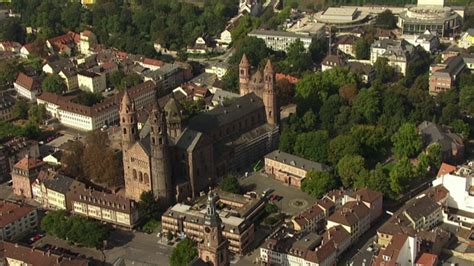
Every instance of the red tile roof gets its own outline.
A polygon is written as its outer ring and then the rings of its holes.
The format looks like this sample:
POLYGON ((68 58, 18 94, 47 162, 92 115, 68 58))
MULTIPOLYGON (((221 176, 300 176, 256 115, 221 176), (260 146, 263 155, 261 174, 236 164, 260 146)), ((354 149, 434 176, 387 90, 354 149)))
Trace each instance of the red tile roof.
POLYGON ((443 162, 437 174, 437 178, 438 177, 448 174, 452 173, 457 170, 456 166, 451 165, 443 162))
POLYGON ((14 165, 14 169, 15 168, 23 170, 28 170, 33 169, 42 165, 43 165, 43 161, 39 160, 35 158, 29 157, 25 157, 22 159, 14 165))
POLYGON ((276 75, 275 77, 277 81, 280 80, 286 79, 289 83, 294 84, 298 83, 299 79, 290 75, 287 75, 283 73, 276 73, 276 75))
POLYGON ((428 253, 423 253, 420 257, 416 262, 416 266, 432 266, 437 265, 438 258, 437 255, 432 254, 428 253))
POLYGON ((66 33, 66 34, 55 37, 48 40, 48 41, 53 47, 54 48, 60 51, 62 51, 67 47, 72 48, 77 44, 80 42, 80 34, 75 33, 75 32, 70 31, 66 33))
POLYGON ((348 226, 352 226, 358 223, 363 219, 369 215, 369 208, 360 202, 348 202, 342 206, 342 207, 329 217, 328 216, 328 220, 339 224, 348 226))
POLYGON ((40 86, 39 82, 35 79, 32 77, 28 76, 25 74, 21 72, 20 72, 17 77, 16 81, 14 82, 26 89, 30 91, 38 89, 40 86))
POLYGON ((29 214, 31 212, 35 210, 33 207, 25 206, 5 201, 0 201, 0 227, 5 227, 5 226, 14 222, 29 214))
POLYGON ((374 265, 375 266, 396 266, 398 257, 401 250, 408 238, 408 236, 403 234, 398 234, 394 236, 393 237, 390 242, 385 249, 381 251, 375 260, 374 265))
POLYGON ((383 197, 383 194, 379 192, 366 188, 361 188, 353 193, 352 196, 354 198, 358 198, 363 201, 366 202, 372 203, 377 200, 378 200, 383 197))
POLYGON ((150 65, 158 67, 160 67, 164 65, 164 62, 159 60, 147 58, 144 58, 143 60, 143 64, 150 65))

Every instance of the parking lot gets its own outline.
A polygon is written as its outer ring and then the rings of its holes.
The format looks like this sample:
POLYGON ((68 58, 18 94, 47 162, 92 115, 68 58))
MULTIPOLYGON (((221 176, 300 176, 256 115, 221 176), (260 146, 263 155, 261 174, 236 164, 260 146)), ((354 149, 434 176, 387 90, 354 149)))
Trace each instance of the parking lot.
POLYGON ((259 195, 265 190, 269 188, 274 189, 273 195, 278 195, 282 199, 274 201, 277 206, 283 212, 289 215, 293 215, 299 213, 304 210, 313 205, 316 201, 316 199, 298 189, 284 184, 263 173, 257 172, 251 174, 247 177, 241 177, 240 182, 241 186, 247 191, 256 191, 259 195))

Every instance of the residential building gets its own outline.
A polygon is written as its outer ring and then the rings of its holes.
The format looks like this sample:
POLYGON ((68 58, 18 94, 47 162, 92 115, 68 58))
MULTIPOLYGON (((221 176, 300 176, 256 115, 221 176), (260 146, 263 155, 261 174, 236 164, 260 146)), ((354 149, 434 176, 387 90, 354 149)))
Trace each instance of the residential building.
POLYGON ((176 93, 180 93, 187 99, 193 101, 197 101, 211 96, 209 89, 197 85, 191 82, 187 82, 189 83, 185 83, 173 90, 173 93, 176 98, 176 93))
POLYGON ((26 44, 21 47, 20 52, 20 56, 23 58, 27 59, 33 52, 33 46, 30 42, 30 44, 26 44))
POLYGON ((105 91, 106 87, 106 75, 101 73, 97 73, 90 71, 80 71, 77 73, 78 85, 79 89, 81 90, 90 92, 95 93, 99 93, 105 91))
POLYGON ((22 72, 20 72, 17 77, 16 81, 14 83, 14 88, 18 95, 27 99, 31 101, 36 101, 36 95, 40 93, 41 89, 41 84, 37 78, 36 77, 32 77, 27 75, 22 72))
POLYGON ((337 49, 347 55, 349 55, 353 57, 356 57, 355 50, 355 45, 358 38, 353 35, 343 35, 339 37, 336 43, 336 45, 337 49))
POLYGON ((209 34, 204 34, 196 39, 194 45, 190 46, 187 47, 187 53, 196 54, 205 54, 212 51, 212 50, 214 46, 213 41, 210 36, 209 34))
POLYGON ((350 244, 350 234, 343 228, 339 226, 331 228, 322 236, 315 233, 294 233, 284 228, 278 230, 268 237, 264 243, 260 248, 260 260, 266 265, 316 266, 323 265, 334 265, 338 257, 350 244))
POLYGON ((0 145, 0 179, 4 180, 10 176, 12 171, 15 164, 16 163, 27 155, 28 155, 34 158, 38 158, 40 154, 39 153, 39 146, 37 141, 31 140, 24 137, 17 137, 5 142, 0 145))
POLYGON ((315 162, 287 153, 283 152, 279 150, 275 150, 265 156, 265 172, 270 175, 271 175, 276 179, 288 185, 294 186, 300 188, 303 181, 307 176, 309 172, 313 171, 317 172, 328 171, 329 167, 323 164, 315 162))
POLYGON ((67 87, 68 91, 70 91, 78 88, 79 87, 77 69, 75 68, 63 68, 65 69, 61 69, 58 74, 61 78, 63 78, 67 87))
POLYGON ((7 41, 4 41, 0 42, 0 52, 8 52, 15 53, 15 54, 19 53, 21 48, 22 48, 22 45, 17 42, 7 41))
POLYGON ((37 265, 60 266, 88 266, 89 264, 88 260, 82 258, 72 257, 64 255, 59 255, 53 252, 25 246, 15 243, 4 241, 2 251, 7 265, 37 265))
POLYGON ((14 98, 7 92, 1 92, 0 95, 0 121, 9 121, 15 118, 12 113, 14 106, 16 102, 15 98, 14 98))
POLYGON ((355 201, 357 202, 361 202, 366 205, 369 209, 370 223, 373 224, 383 213, 383 194, 379 192, 366 188, 361 188, 347 196, 346 202, 351 202, 355 201))
POLYGON ((226 28, 223 32, 222 31, 218 40, 217 38, 217 45, 220 47, 225 49, 228 48, 228 47, 232 41, 232 36, 230 30, 226 28))
POLYGON ((373 65, 379 57, 387 58, 388 62, 388 65, 392 66, 397 72, 406 75, 406 71, 408 66, 415 58, 415 47, 406 41, 402 40, 383 39, 374 42, 371 46, 371 55, 370 60, 373 65))
POLYGON ((156 70, 145 73, 144 78, 145 81, 152 81, 156 83, 161 83, 162 94, 166 94, 169 93, 175 88, 180 85, 184 82, 184 74, 181 68, 176 64, 166 64, 156 70))
POLYGON ((327 218, 327 227, 329 228, 335 226, 342 226, 351 236, 351 243, 355 243, 359 238, 362 235, 369 229, 370 225, 370 209, 366 205, 359 201, 352 201, 346 203, 339 209, 335 211, 332 215, 327 218))
POLYGON ((131 229, 135 226, 139 219, 138 206, 136 202, 117 194, 99 191, 91 188, 87 189, 82 186, 77 186, 71 189, 68 199, 71 213, 80 215, 106 222, 123 228, 131 229))
POLYGON ((436 33, 432 33, 428 30, 423 33, 424 34, 404 35, 402 38, 411 44, 416 47, 419 46, 423 48, 426 52, 432 53, 436 52, 439 48, 440 44, 440 42, 439 38, 436 33))
POLYGON ((432 229, 442 221, 442 210, 440 205, 430 197, 426 196, 422 197, 412 203, 407 205, 407 207, 403 213, 410 222, 414 230, 424 230, 426 231, 432 229))
POLYGON ((2 200, 0 203, 0 236, 2 241, 9 240, 14 240, 36 229, 38 225, 38 218, 37 211, 35 208, 28 206, 2 200))
POLYGON ((346 65, 346 61, 345 60, 342 56, 338 54, 334 55, 332 54, 328 54, 323 60, 321 64, 321 71, 323 72, 327 70, 331 69, 335 67, 343 67, 346 65))
POLYGON ((374 67, 372 65, 354 61, 348 61, 347 65, 350 71, 356 74, 360 77, 362 82, 369 84, 375 79, 375 75, 376 75, 374 67))
MULTIPOLYGON (((229 251, 233 253, 242 254, 248 251, 254 239, 254 220, 264 207, 264 201, 259 198, 251 198, 221 191, 217 191, 217 196, 214 200, 218 209, 218 213, 223 225, 223 237, 229 241, 229 251), (218 206, 224 206, 222 209, 218 206)), ((203 240, 204 236, 206 209, 206 198, 202 198, 192 206, 179 203, 169 208, 162 216, 162 229, 163 233, 171 232, 175 235, 186 236, 199 242, 203 240)))
POLYGON ((144 59, 140 62, 139 63, 140 65, 151 70, 156 70, 160 68, 165 64, 163 61, 155 59, 147 58, 142 58, 144 59))
POLYGON ((430 66, 429 91, 430 95, 436 95, 440 93, 447 92, 455 87, 455 83, 458 77, 462 72, 465 69, 466 65, 464 62, 463 57, 459 56, 455 56, 449 58, 440 64, 435 64, 430 66))
POLYGON ((55 56, 51 56, 46 59, 46 64, 42 66, 42 71, 46 74, 58 74, 62 71, 77 72, 77 68, 75 64, 70 60, 67 58, 55 56))
POLYGON ((71 190, 77 188, 85 188, 84 184, 67 176, 62 175, 56 172, 48 170, 42 170, 38 175, 32 185, 32 189, 33 199, 42 205, 45 209, 60 210, 70 210, 72 206, 69 206, 68 197, 71 190))
POLYGON ((91 51, 98 43, 97 38, 95 34, 89 30, 86 30, 80 33, 80 40, 79 45, 81 54, 82 54, 86 55, 91 53, 91 51))
POLYGON ((61 160, 63 153, 61 150, 58 150, 52 153, 47 155, 48 156, 43 157, 42 161, 50 165, 55 166, 61 165, 61 160))
POLYGON ((439 263, 438 256, 433 254, 427 253, 422 253, 420 257, 416 260, 416 262, 415 266, 434 266, 439 265, 439 263))
POLYGON ((424 121, 418 125, 418 133, 422 136, 423 146, 426 147, 435 143, 439 144, 441 148, 442 156, 443 161, 460 161, 464 156, 465 146, 462 138, 459 134, 453 133, 447 127, 440 125, 428 121, 424 121))
POLYGON ((40 160, 31 157, 27 154, 26 156, 13 166, 12 174, 13 186, 12 184, 13 189, 13 193, 18 196, 21 196, 27 198, 33 198, 32 191, 32 184, 38 175, 41 167, 43 166, 43 162, 40 160))
MULTIPOLYGON (((61 96, 46 92, 43 92, 37 99, 37 104, 44 104, 48 113, 53 117, 58 119, 61 124, 68 127, 86 131, 98 129, 104 126, 113 124, 119 122, 119 110, 120 100, 124 92, 114 96, 107 98, 101 102, 91 106, 86 106, 73 102, 74 97, 68 96, 61 96)), ((148 81, 128 89, 127 92, 134 101, 136 108, 141 108, 151 104, 155 99, 157 86, 152 81, 148 81)))
POLYGON ((461 37, 458 42, 458 46, 462 48, 467 49, 470 47, 474 45, 474 28, 471 28, 469 29, 461 35, 461 37))
POLYGON ((49 39, 46 41, 46 45, 49 50, 51 54, 59 53, 60 54, 64 54, 68 56, 71 56, 72 52, 76 49, 80 42, 80 34, 73 32, 70 31, 63 35, 62 35, 49 39))
POLYGON ((325 220, 326 216, 325 216, 323 211, 318 205, 313 205, 313 206, 299 214, 293 217, 291 221, 292 221, 294 230, 298 232, 302 231, 307 232, 319 232, 325 228, 325 220))
POLYGON ((445 209, 445 220, 456 223, 464 227, 470 228, 474 223, 474 217, 473 219, 474 209, 473 205, 474 199, 474 163, 470 162, 468 164, 459 166, 454 171, 450 171, 447 173, 442 173, 432 182, 433 186, 441 186, 448 190, 448 195, 447 200, 443 206, 445 209))
POLYGON ((413 237, 403 234, 396 234, 392 239, 388 245, 380 251, 373 264, 371 265, 377 266, 400 265, 414 265, 419 249, 420 244, 418 243, 419 239, 415 236, 413 237))
POLYGON ((299 34, 291 32, 282 31, 266 30, 252 30, 247 36, 258 38, 264 40, 267 47, 275 51, 287 51, 290 45, 299 39, 304 44, 305 49, 309 49, 309 47, 312 41, 313 36, 308 34, 302 34, 304 33, 299 34))

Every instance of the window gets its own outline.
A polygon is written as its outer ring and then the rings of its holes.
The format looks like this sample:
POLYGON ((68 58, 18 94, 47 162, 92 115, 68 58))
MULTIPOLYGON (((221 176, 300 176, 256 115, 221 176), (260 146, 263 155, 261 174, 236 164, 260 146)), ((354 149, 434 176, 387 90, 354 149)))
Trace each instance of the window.
POLYGON ((133 179, 136 180, 137 178, 137 172, 134 168, 133 170, 133 179))
POLYGON ((123 128, 123 133, 124 135, 128 133, 127 132, 126 128, 123 128))
POLYGON ((144 180, 145 184, 148 184, 150 182, 149 177, 147 173, 145 173, 144 176, 144 180))
POLYGON ((143 176, 142 172, 139 172, 139 182, 143 182, 143 176))

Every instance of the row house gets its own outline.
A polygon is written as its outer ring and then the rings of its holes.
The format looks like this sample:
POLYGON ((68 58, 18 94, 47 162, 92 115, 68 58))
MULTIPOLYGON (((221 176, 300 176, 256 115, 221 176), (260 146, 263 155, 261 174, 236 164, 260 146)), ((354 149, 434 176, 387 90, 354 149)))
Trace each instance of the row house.
POLYGON ((327 218, 327 227, 329 228, 335 226, 342 226, 351 236, 351 242, 354 243, 369 229, 370 225, 370 209, 366 205, 359 201, 352 201, 346 203, 339 209, 327 218))
POLYGON ((63 255, 60 255, 39 249, 31 247, 21 245, 17 243, 8 242, 4 241, 2 247, 2 253, 4 256, 4 261, 6 265, 37 265, 60 266, 86 266, 90 265, 87 259, 80 258, 63 255))
POLYGON ((22 72, 20 72, 17 77, 13 85, 15 90, 18 94, 18 95, 31 101, 36 101, 36 97, 41 91, 41 83, 37 77, 35 77, 29 76, 22 72))
POLYGON ((0 236, 1 240, 14 240, 36 229, 38 225, 38 216, 36 208, 3 200, 0 203, 0 236))

